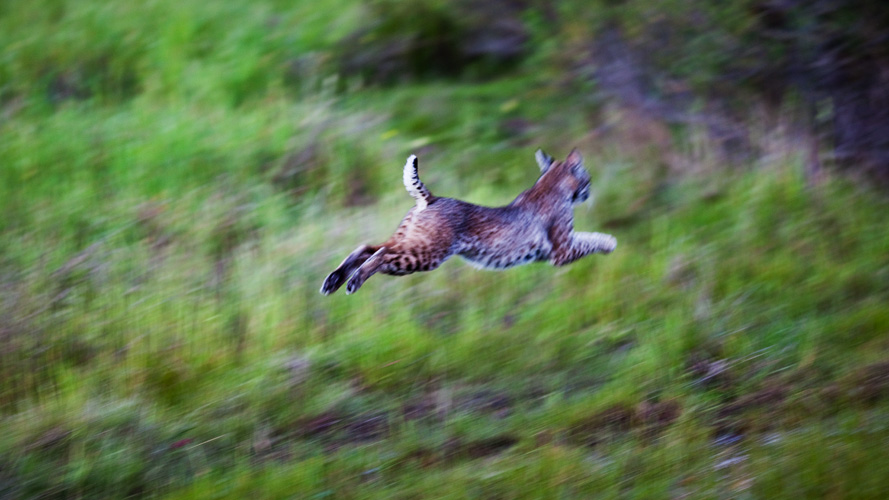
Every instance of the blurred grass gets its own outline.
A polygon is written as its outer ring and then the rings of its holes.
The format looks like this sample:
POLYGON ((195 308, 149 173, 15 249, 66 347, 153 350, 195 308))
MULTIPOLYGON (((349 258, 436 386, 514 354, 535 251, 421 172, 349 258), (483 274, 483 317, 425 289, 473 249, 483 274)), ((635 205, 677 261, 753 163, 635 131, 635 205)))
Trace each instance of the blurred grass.
POLYGON ((808 186, 799 154, 778 155, 744 171, 709 167, 690 175, 669 174, 626 153, 634 144, 602 144, 588 134, 603 105, 563 75, 557 46, 539 41, 525 64, 494 80, 407 81, 389 88, 366 88, 357 80, 342 80, 324 63, 339 40, 358 26, 364 11, 358 2, 235 2, 210 6, 185 1, 138 4, 50 1, 3 5, 0 15, 0 201, 0 428, 0 498, 49 498, 146 496, 243 498, 247 495, 351 498, 832 497, 873 498, 889 488, 885 466, 889 275, 885 195, 841 177, 808 186), (434 193, 490 205, 505 203, 536 180, 535 146, 562 157, 575 144, 586 150, 598 202, 575 211, 578 230, 608 230, 621 241, 617 252, 559 269, 537 264, 500 273, 478 271, 455 259, 434 273, 399 278, 377 277, 355 296, 317 294, 322 278, 358 243, 386 238, 410 204, 398 175, 404 156, 418 150, 424 179, 434 193))

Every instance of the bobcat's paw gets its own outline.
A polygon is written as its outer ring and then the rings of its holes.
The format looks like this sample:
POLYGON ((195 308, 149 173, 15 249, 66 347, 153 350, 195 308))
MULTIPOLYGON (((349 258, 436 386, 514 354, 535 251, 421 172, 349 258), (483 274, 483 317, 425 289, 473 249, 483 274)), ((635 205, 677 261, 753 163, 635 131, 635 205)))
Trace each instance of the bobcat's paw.
POLYGON ((348 283, 346 287, 346 294, 350 295, 358 290, 363 284, 363 281, 357 274, 351 278, 348 283))
POLYGON ((617 241, 615 237, 607 234, 601 234, 602 238, 600 245, 600 252, 605 254, 609 254, 615 250, 617 245, 617 241))
POLYGON ((343 275, 338 269, 329 274, 322 285, 320 292, 324 295, 328 295, 334 292, 340 288, 345 280, 343 275))

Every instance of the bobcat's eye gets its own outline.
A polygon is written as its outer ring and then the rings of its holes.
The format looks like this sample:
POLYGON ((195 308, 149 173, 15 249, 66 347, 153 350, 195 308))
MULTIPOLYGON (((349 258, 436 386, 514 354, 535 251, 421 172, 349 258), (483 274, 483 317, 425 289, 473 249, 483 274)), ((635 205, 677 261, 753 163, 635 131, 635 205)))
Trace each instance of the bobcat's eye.
POLYGON ((586 184, 576 191, 574 195, 574 201, 580 203, 585 202, 589 197, 589 184, 586 184))

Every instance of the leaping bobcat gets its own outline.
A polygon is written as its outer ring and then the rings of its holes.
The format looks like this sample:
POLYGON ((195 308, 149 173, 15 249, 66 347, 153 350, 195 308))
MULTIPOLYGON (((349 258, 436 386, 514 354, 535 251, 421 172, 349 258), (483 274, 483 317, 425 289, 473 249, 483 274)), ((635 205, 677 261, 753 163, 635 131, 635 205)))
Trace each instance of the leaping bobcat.
POLYGON ((350 254, 325 280, 320 291, 326 295, 336 292, 348 278, 347 295, 356 292, 368 278, 377 272, 392 275, 403 275, 435 269, 453 255, 459 255, 481 268, 502 269, 534 261, 548 261, 555 266, 562 266, 592 253, 610 253, 616 248, 616 239, 606 233, 573 232, 573 205, 585 201, 589 195, 590 177, 577 150, 572 150, 564 162, 558 162, 538 148, 535 157, 542 173, 532 188, 522 193, 507 206, 494 208, 480 206, 454 199, 433 196, 419 178, 417 156, 410 155, 402 173, 407 192, 416 200, 416 205, 408 211, 394 235, 381 245, 362 245, 350 254))

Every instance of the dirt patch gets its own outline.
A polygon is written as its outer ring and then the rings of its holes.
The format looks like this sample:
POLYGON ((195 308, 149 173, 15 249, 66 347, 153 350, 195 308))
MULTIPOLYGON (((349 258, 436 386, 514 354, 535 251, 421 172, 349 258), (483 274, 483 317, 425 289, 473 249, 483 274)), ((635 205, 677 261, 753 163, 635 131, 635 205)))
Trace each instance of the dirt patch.
POLYGON ((385 438, 390 432, 390 416, 385 412, 378 412, 354 414, 340 413, 330 411, 303 419, 286 428, 280 428, 273 434, 280 439, 319 439, 329 444, 342 445, 353 443, 372 441, 385 438))
MULTIPOLYGON (((477 418, 503 418, 503 412, 508 412, 513 402, 506 394, 495 391, 480 390, 467 392, 454 397, 442 391, 434 391, 407 402, 396 412, 367 412, 355 413, 333 410, 309 416, 269 431, 255 440, 258 444, 254 449, 259 459, 281 459, 286 456, 291 444, 303 440, 311 440, 321 444, 327 450, 332 452, 342 447, 387 439, 392 433, 393 420, 420 421, 426 426, 441 427, 451 412, 472 413, 480 414, 477 418)), ((417 463, 425 467, 447 462, 478 459, 501 453, 516 445, 521 438, 511 434, 501 434, 483 439, 449 438, 437 447, 421 447, 411 450, 402 457, 404 461, 417 463)))
POLYGON ((459 410, 462 410, 477 413, 492 415, 498 418, 505 418, 510 414, 513 404, 513 398, 508 394, 504 392, 489 390, 482 390, 469 393, 457 398, 455 407, 459 410))
POLYGON ((509 435, 503 435, 490 438, 472 441, 463 444, 458 449, 457 456, 472 459, 477 459, 501 453, 517 444, 519 440, 517 437, 509 435))
POLYGON ((327 412, 302 420, 295 424, 293 428, 296 436, 306 438, 321 437, 334 431, 341 427, 348 418, 332 412, 327 412))
POLYGON ((388 414, 383 412, 364 414, 351 419, 348 422, 345 428, 346 438, 349 442, 368 441, 381 439, 387 436, 390 431, 388 414))
POLYGON ((727 440, 734 441, 741 438, 751 432, 763 432, 771 429, 783 421, 782 407, 790 390, 787 386, 777 381, 772 381, 761 389, 741 396, 731 402, 724 405, 717 410, 714 424, 714 433, 717 440, 727 440))
POLYGON ((889 397, 889 361, 883 361, 861 367, 838 380, 832 380, 827 374, 806 368, 778 376, 769 377, 761 383, 759 388, 729 400, 715 409, 711 422, 715 437, 719 441, 736 441, 749 434, 766 432, 781 427, 793 427, 813 418, 826 418, 834 415, 848 405, 874 405, 889 397))
POLYGON ((889 397, 889 361, 884 361, 860 367, 839 382, 840 389, 845 393, 846 398, 852 402, 870 405, 889 397))
POLYGON ((637 406, 636 411, 637 422, 641 427, 644 436, 650 438, 657 437, 668 427, 680 417, 682 410, 681 406, 675 399, 658 402, 644 401, 637 406))
POLYGON ((577 422, 568 429, 567 438, 570 443, 593 447, 601 443, 610 441, 619 436, 633 432, 637 432, 644 438, 649 439, 657 437, 674 422, 678 419, 682 412, 681 405, 675 400, 645 401, 635 406, 627 404, 616 404, 577 422))
POLYGON ((425 396, 410 400, 402 405, 401 412, 403 418, 407 421, 433 419, 440 420, 443 416, 439 410, 439 406, 433 397, 429 396, 425 396))
POLYGON ((515 396, 506 392, 490 389, 464 388, 456 390, 433 390, 412 399, 402 405, 401 411, 402 417, 406 420, 426 420, 440 422, 444 421, 448 414, 455 412, 480 414, 500 419, 508 417, 517 403, 531 398, 523 395, 515 396))
POLYGON ((482 459, 503 453, 519 443, 519 437, 507 434, 487 438, 472 440, 465 440, 455 437, 448 440, 441 446, 437 448, 422 447, 410 451, 402 457, 402 463, 416 463, 425 468, 450 464, 460 461, 482 459))
POLYGON ((634 407, 624 404, 616 404, 596 413, 573 424, 568 431, 567 438, 570 443, 593 447, 601 443, 612 439, 618 435, 624 434, 630 431, 636 418, 636 411, 634 407))
POLYGON ((686 364, 686 369, 690 376, 694 378, 695 384, 709 390, 727 390, 735 385, 737 382, 730 369, 731 365, 727 359, 715 359, 700 353, 695 353, 688 357, 686 364))
POLYGON ((752 409, 773 409, 781 405, 785 400, 789 392, 789 388, 778 382, 773 382, 761 389, 741 396, 733 402, 725 405, 719 410, 719 416, 729 416, 739 414, 752 409))

